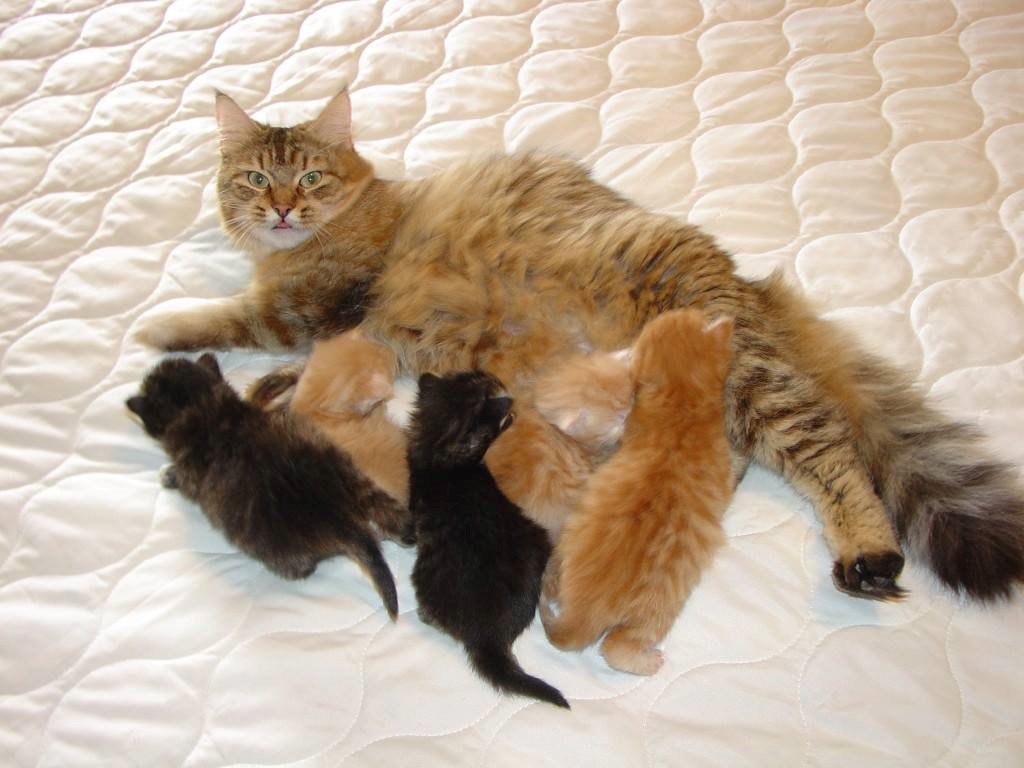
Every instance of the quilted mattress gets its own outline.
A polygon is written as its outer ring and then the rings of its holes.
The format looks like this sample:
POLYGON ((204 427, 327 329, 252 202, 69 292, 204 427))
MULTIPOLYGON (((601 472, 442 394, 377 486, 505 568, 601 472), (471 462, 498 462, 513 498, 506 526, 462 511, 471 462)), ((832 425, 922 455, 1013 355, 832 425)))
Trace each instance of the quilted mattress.
MULTIPOLYGON (((755 467, 741 485, 725 521, 729 540, 665 642, 667 666, 649 680, 609 671, 595 651, 565 655, 549 647, 537 621, 515 645, 522 664, 570 696, 572 712, 495 693, 469 670, 459 646, 418 621, 409 580, 413 553, 387 544, 403 611, 394 625, 353 563, 331 560, 305 583, 284 583, 232 549, 192 505, 157 482, 164 455, 126 415, 123 402, 159 355, 135 342, 132 329, 148 313, 231 294, 245 286, 250 266, 220 232, 212 188, 217 156, 212 91, 222 88, 263 121, 285 124, 309 118, 346 83, 351 84, 357 145, 385 177, 418 177, 479 151, 538 148, 576 156, 607 184, 645 204, 701 224, 733 252, 744 275, 779 270, 875 350, 912 370, 942 409, 985 428, 994 454, 1024 466, 1024 10, 1018 0, 835 1, 545 0, 253 0, 112 2, 100 0, 3 0, 0 11, 0 764, 6 766, 656 766, 1024 766, 1024 600, 987 608, 959 601, 911 562, 902 579, 912 594, 900 604, 877 604, 844 597, 830 585, 830 559, 810 506, 777 477, 755 467)), ((235 351, 220 355, 229 379, 240 387, 287 356, 235 351)))

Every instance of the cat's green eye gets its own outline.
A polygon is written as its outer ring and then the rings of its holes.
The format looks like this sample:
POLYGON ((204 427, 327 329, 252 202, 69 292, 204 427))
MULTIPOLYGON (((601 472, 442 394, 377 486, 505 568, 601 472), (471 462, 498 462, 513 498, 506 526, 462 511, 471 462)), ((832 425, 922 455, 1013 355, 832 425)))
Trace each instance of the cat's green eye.
POLYGON ((268 178, 264 174, 253 171, 254 172, 249 172, 247 178, 250 184, 255 187, 261 189, 265 189, 269 187, 270 183, 268 178))
POLYGON ((319 183, 322 178, 322 173, 319 171, 313 171, 304 175, 300 180, 300 185, 306 188, 310 188, 319 183))

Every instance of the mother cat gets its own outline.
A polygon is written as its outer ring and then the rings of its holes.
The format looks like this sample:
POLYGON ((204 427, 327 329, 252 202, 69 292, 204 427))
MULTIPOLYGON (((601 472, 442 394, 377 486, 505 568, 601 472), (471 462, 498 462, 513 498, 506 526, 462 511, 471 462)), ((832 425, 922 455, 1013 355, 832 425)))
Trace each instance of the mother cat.
POLYGON ((1010 470, 981 453, 973 429, 950 423, 927 406, 906 377, 858 349, 774 279, 754 283, 736 276, 731 258, 706 233, 672 218, 648 212, 592 180, 585 170, 568 161, 532 155, 511 155, 458 165, 423 181, 381 181, 353 148, 349 97, 342 92, 313 121, 288 128, 257 124, 225 94, 216 96, 221 158, 217 189, 225 228, 235 242, 257 260, 253 282, 243 294, 187 313, 148 319, 139 332, 145 342, 170 351, 235 346, 286 348, 337 333, 361 322, 369 332, 390 344, 409 373, 484 368, 498 375, 517 397, 528 397, 532 376, 554 357, 582 348, 613 349, 628 345, 646 320, 669 307, 691 306, 734 317, 734 361, 727 385, 727 427, 734 451, 779 471, 815 504, 835 561, 832 577, 839 590, 883 600, 903 594, 896 581, 904 562, 897 535, 951 588, 981 599, 1008 597, 1024 576, 1024 501, 1010 470))

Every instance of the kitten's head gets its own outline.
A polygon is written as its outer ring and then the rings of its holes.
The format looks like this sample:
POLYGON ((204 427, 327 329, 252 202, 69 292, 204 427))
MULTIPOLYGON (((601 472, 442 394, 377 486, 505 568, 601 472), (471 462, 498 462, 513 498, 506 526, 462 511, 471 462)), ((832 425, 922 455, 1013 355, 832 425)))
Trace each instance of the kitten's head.
POLYGON ((239 247, 258 252, 285 250, 298 246, 325 228, 354 202, 372 178, 372 167, 356 154, 352 141, 350 102, 346 90, 329 102, 316 120, 289 127, 273 127, 254 121, 227 95, 217 92, 216 113, 219 131, 221 160, 218 176, 218 197, 224 228, 239 247))
POLYGON ((710 317, 696 309, 681 309, 666 312, 654 318, 645 325, 633 348, 631 364, 634 379, 640 384, 663 386, 691 383, 720 385, 724 383, 731 362, 733 319, 724 316, 710 317))
POLYGON ((217 384, 223 382, 223 377, 215 357, 207 352, 196 362, 181 358, 171 358, 160 363, 145 377, 139 393, 126 401, 126 406, 141 422, 146 432, 153 438, 160 439, 168 427, 183 409, 199 402, 212 393, 217 384))
POLYGON ((488 447, 512 421, 512 400, 496 377, 481 371, 469 371, 439 377, 425 372, 419 379, 419 392, 411 426, 410 460, 420 465, 454 466, 481 462, 488 447))
POLYGON ((594 450, 612 447, 621 439, 625 422, 633 402, 633 384, 629 368, 628 356, 624 352, 612 353, 599 352, 588 355, 575 355, 554 366, 538 378, 534 394, 534 405, 544 418, 570 436, 594 450))

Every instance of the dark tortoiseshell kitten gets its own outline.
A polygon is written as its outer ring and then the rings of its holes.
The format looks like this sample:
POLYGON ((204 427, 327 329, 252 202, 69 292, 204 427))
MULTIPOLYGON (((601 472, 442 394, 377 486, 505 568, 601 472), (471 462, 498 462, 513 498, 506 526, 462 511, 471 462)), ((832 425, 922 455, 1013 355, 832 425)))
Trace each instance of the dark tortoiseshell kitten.
POLYGON ((410 506, 416 526, 418 553, 412 576, 421 618, 462 642, 476 671, 500 690, 529 696, 566 708, 570 707, 560 692, 543 681, 526 673, 511 654, 511 645, 534 618, 543 574, 551 549, 545 530, 527 518, 502 494, 482 460, 487 449, 511 420, 511 402, 497 378, 482 372, 466 372, 439 377, 426 373, 419 378, 419 393, 409 432, 410 506))
POLYGON ((139 394, 128 399, 125 405, 140 419, 147 433, 161 444, 173 463, 164 476, 164 484, 198 503, 212 524, 243 552, 265 564, 268 569, 287 580, 310 577, 321 560, 344 553, 358 563, 371 578, 392 620, 397 616, 397 594, 392 574, 380 551, 371 519, 398 539, 404 532, 387 530, 389 519, 398 527, 408 519, 403 508, 360 473, 349 459, 308 423, 285 412, 266 412, 242 400, 224 379, 214 356, 206 353, 196 363, 185 359, 165 359, 146 376, 139 394))

